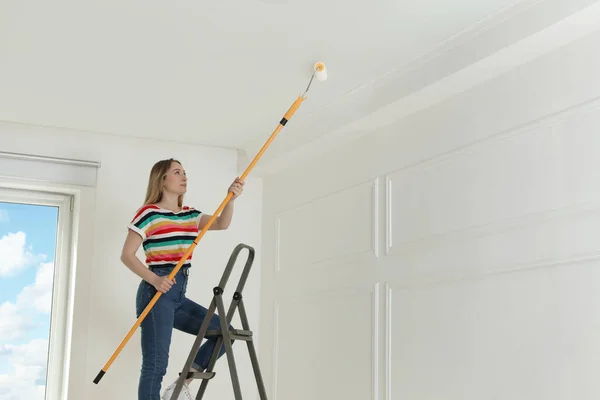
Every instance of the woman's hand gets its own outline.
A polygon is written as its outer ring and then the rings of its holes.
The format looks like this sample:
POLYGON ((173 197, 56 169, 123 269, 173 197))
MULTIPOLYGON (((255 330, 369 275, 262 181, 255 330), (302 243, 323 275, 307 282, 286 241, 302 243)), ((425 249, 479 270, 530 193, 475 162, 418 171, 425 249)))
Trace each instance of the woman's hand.
POLYGON ((170 280, 169 280, 168 276, 161 276, 155 275, 155 277, 151 283, 156 289, 158 291, 163 293, 163 294, 169 291, 176 282, 175 278, 174 277, 172 281, 170 280))
POLYGON ((233 193, 232 200, 234 200, 241 195, 243 191, 243 187, 245 183, 245 182, 238 178, 235 179, 235 180, 229 188, 228 191, 233 193))

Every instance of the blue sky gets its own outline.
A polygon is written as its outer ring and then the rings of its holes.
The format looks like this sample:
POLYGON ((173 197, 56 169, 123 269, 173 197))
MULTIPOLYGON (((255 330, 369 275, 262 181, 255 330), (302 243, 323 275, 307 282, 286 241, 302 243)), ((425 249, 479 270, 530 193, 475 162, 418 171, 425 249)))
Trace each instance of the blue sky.
MULTIPOLYGON (((56 230, 58 214, 58 207, 39 206, 26 204, 13 204, 0 202, 0 210, 4 210, 8 217, 6 222, 4 218, 0 218, 0 238, 10 233, 23 232, 27 235, 27 245, 31 245, 34 253, 45 255, 48 262, 54 260, 54 253, 56 241, 56 230)), ((21 289, 35 280, 36 269, 37 265, 31 265, 21 273, 13 277, 3 277, 0 281, 0 304, 6 301, 14 302, 21 289)))
POLYGON ((14 396, 18 398, 44 398, 40 393, 41 386, 36 388, 35 383, 42 381, 43 370, 45 366, 50 317, 49 310, 58 213, 57 207, 16 204, 0 202, 0 400, 14 396), (22 363, 24 358, 28 359, 25 365, 33 378, 29 381, 27 376, 16 376, 15 363, 22 363))
MULTIPOLYGON (((5 211, 0 218, 0 238, 10 233, 15 233, 21 231, 25 233, 27 246, 31 245, 34 253, 45 255, 48 262, 54 260, 58 211, 57 207, 16 204, 0 202, 0 210, 5 211)), ((6 301, 15 302, 18 294, 25 286, 34 282, 38 265, 31 265, 15 276, 2 277, 0 281, 0 304, 6 301)))

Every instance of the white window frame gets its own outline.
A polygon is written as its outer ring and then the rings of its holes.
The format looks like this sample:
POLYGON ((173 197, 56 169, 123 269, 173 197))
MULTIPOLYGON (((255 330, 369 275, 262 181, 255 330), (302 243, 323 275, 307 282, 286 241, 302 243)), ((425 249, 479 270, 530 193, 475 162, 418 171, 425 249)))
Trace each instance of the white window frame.
POLYGON ((59 400, 67 398, 67 394, 69 377, 70 353, 72 339, 76 260, 75 254, 76 244, 76 236, 74 232, 74 221, 78 220, 75 210, 80 194, 76 188, 59 185, 26 182, 4 178, 0 178, 0 201, 11 203, 52 206, 58 207, 58 213, 54 265, 54 273, 49 342, 47 362, 46 393, 45 400, 59 400))

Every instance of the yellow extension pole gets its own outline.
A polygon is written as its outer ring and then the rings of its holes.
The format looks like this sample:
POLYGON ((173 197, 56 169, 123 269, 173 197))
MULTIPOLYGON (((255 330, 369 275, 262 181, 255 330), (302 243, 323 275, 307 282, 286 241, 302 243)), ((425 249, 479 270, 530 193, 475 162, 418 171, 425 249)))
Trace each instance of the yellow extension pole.
MULTIPOLYGON (((94 379, 94 383, 98 384, 99 382, 127 343, 135 331, 140 325, 162 294, 162 292, 157 292, 153 298, 142 313, 138 318, 130 330, 102 369, 94 379)), ((304 96, 299 96, 286 113, 276 128, 241 176, 240 179, 245 180, 260 158, 275 138, 279 132, 291 118, 304 100, 304 96)), ((221 204, 212 216, 205 227, 201 231, 197 237, 184 254, 174 269, 168 277, 172 280, 189 256, 193 251, 198 243, 222 211, 232 197, 233 193, 229 192, 221 204)))

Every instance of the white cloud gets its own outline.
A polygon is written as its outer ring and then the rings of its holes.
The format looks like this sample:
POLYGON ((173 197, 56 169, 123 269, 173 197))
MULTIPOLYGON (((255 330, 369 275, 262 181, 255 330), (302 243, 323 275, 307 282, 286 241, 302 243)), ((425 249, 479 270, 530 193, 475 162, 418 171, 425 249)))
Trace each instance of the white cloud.
MULTIPOLYGON (((26 246, 26 235, 22 232, 7 234, 0 239, 0 278, 7 275, 13 275, 19 271, 31 265, 39 264, 34 282, 23 288, 17 296, 16 302, 5 302, 0 305, 0 341, 4 342, 21 340, 27 338, 31 329, 36 327, 36 314, 41 314, 49 317, 52 297, 54 266, 53 262, 43 263, 45 256, 34 254, 31 248, 26 246)), ((45 396, 46 367, 48 351, 48 339, 34 339, 24 345, 0 344, 0 364, 12 366, 9 373, 0 374, 0 400, 44 400, 45 396)))
POLYGON ((3 209, 0 209, 0 223, 6 223, 10 222, 8 211, 3 209))
POLYGON ((23 232, 19 232, 15 233, 10 233, 4 236, 0 239, 0 277, 12 275, 26 267, 34 263, 43 261, 45 259, 45 255, 34 255, 31 248, 32 247, 26 248, 26 234, 23 232))
POLYGON ((15 365, 19 365, 27 367, 45 367, 47 359, 48 345, 48 339, 35 339, 23 345, 5 345, 1 347, 0 355, 9 355, 12 361, 15 365))
POLYGON ((19 308, 16 303, 6 302, 0 305, 0 340, 14 340, 23 337, 31 326, 31 324, 25 314, 19 308))
POLYGON ((20 307, 33 307, 37 311, 43 313, 50 313, 51 307, 54 272, 54 263, 42 263, 36 275, 35 283, 27 286, 20 292, 17 298, 17 305, 20 307))
POLYGON ((0 305, 0 341, 12 340, 22 338, 26 335, 27 331, 33 327, 33 322, 32 314, 35 312, 46 314, 50 314, 51 308, 53 283, 54 263, 42 263, 37 272, 35 282, 23 288, 21 292, 18 294, 16 303, 6 302, 0 305))
POLYGON ((0 374, 0 400, 19 400, 23 399, 34 400, 44 400, 45 396, 46 368, 47 363, 48 341, 41 339, 37 339, 25 344, 16 346, 12 345, 5 345, 0 348, 0 359, 9 358, 9 363, 13 365, 14 370, 7 374, 0 374))

